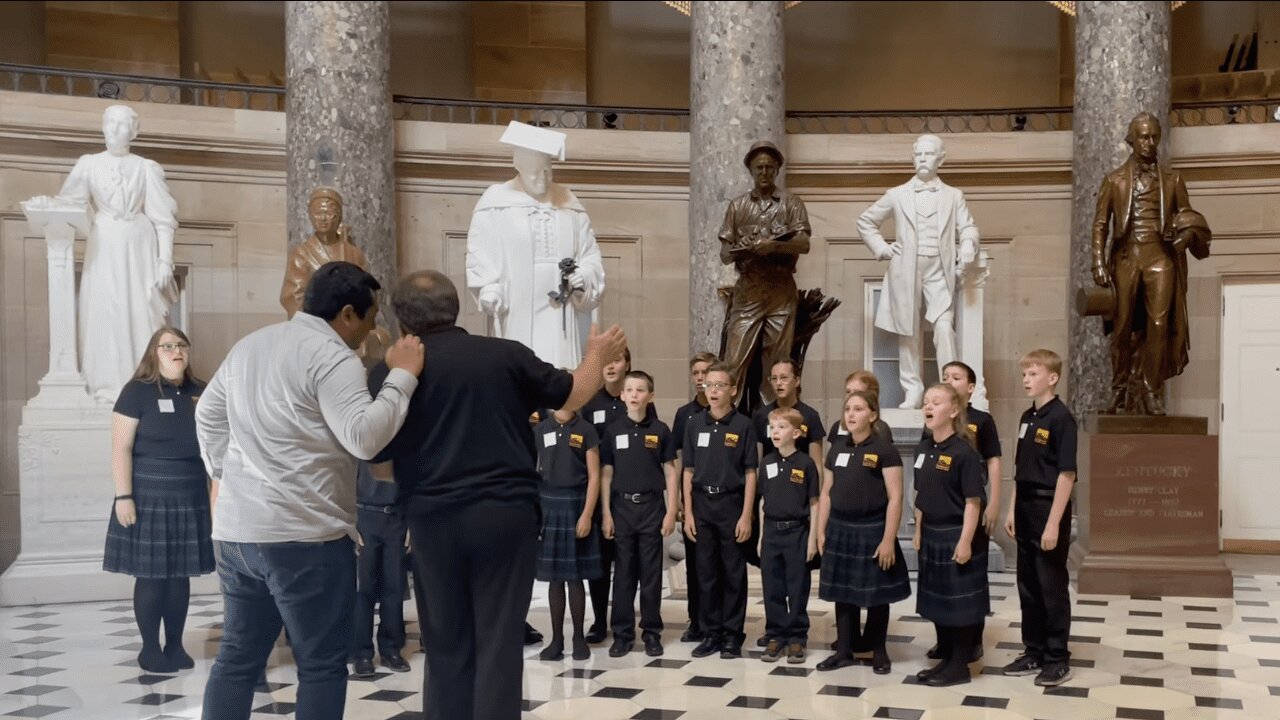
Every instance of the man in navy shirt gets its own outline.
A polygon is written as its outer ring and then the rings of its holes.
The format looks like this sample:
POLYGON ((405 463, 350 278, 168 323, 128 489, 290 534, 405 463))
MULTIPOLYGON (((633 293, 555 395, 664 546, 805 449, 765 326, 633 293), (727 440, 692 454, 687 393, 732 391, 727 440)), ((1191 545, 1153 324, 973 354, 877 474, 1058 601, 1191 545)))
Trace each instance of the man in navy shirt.
MULTIPOLYGON (((472 336, 456 325, 460 300, 450 278, 436 271, 420 271, 407 276, 393 293, 393 305, 403 331, 422 336, 427 358, 420 383, 411 398, 405 425, 375 462, 391 461, 428 594, 422 626, 428 664, 424 682, 424 715, 427 720, 518 720, 522 711, 522 627, 532 593, 538 530, 538 475, 528 418, 537 407, 578 409, 601 387, 603 365, 622 352, 626 337, 617 326, 590 336, 583 361, 572 375, 538 359, 531 350, 515 341, 472 336), (476 627, 492 628, 488 634, 476 634, 476 627)), ((370 375, 370 387, 380 387, 385 368, 379 364, 370 375)))

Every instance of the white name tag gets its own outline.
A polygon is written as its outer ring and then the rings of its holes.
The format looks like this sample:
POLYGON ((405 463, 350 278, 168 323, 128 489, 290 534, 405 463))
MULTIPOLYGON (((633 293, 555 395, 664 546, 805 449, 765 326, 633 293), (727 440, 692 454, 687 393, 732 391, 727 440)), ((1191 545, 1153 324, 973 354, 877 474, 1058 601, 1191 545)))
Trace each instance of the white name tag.
POLYGON ((602 410, 598 410, 593 412, 593 424, 601 424, 605 422, 606 418, 606 411, 602 410))
POLYGON ((615 445, 616 449, 621 450, 629 449, 629 435, 619 435, 614 439, 616 440, 615 445))
POLYGON ((1028 423, 1021 423, 1020 426, 1018 436, 1021 440, 1025 435, 1025 433, 1028 427, 1028 423))
POLYGON ((925 459, 925 455, 921 454, 917 458, 914 464, 914 468, 919 469, 923 468, 924 463, 925 459))
POLYGON ((553 447, 556 443, 556 432, 548 432, 543 435, 543 439, 544 447, 553 447))
POLYGON ((697 441, 697 447, 709 447, 710 437, 710 433, 706 432, 702 432, 698 434, 697 441))
POLYGON ((849 453, 838 453, 835 464, 838 467, 847 467, 849 463, 850 455, 849 453))
POLYGON ((766 467, 767 477, 772 478, 777 476, 778 472, 778 465, 775 463, 769 463, 766 467))
POLYGON ((167 399, 159 399, 158 402, 159 411, 162 413, 175 413, 175 408, 173 400, 165 398, 167 399))

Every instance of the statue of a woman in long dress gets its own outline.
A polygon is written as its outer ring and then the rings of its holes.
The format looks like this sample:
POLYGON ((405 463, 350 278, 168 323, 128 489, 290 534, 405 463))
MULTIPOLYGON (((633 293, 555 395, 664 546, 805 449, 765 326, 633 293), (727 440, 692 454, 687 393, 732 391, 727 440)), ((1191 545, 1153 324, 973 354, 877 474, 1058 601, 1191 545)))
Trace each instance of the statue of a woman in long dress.
POLYGON ((153 333, 164 324, 168 311, 177 298, 173 275, 173 237, 177 226, 176 203, 166 185, 163 170, 157 163, 130 153, 130 144, 140 128, 137 113, 127 106, 113 105, 105 110, 102 125, 107 151, 80 156, 59 194, 59 198, 81 203, 91 202, 94 212, 93 225, 88 237, 80 286, 78 322, 79 354, 90 395, 102 402, 113 402, 135 370, 153 333))

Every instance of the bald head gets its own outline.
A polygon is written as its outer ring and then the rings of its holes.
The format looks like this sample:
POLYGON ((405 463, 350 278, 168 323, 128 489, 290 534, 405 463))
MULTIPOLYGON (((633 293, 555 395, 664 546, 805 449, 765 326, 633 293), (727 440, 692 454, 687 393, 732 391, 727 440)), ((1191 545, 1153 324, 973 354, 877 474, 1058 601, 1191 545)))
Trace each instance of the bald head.
POLYGON ((421 270, 403 277, 392 294, 392 304, 403 331, 410 334, 422 335, 433 330, 454 325, 459 313, 459 299, 455 285, 446 275, 433 270, 421 270))

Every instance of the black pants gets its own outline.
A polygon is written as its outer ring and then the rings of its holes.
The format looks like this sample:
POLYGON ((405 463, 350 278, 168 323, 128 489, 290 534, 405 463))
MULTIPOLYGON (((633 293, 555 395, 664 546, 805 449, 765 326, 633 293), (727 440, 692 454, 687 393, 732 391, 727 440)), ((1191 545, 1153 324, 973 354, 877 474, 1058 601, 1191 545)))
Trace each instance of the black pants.
POLYGON ((612 631, 615 640, 633 641, 635 636, 635 608, 637 584, 639 588, 641 616, 640 627, 644 636, 659 636, 664 628, 661 616, 663 541, 661 528, 666 508, 661 493, 655 493, 651 501, 637 504, 626 501, 616 494, 610 501, 615 530, 615 573, 613 589, 612 631))
MULTIPOLYGON (((593 614, 592 628, 609 628, 608 613, 609 601, 611 597, 610 588, 611 574, 616 552, 614 541, 600 537, 600 551, 604 572, 600 578, 588 581, 588 588, 590 595, 593 614)), ((594 527, 601 527, 603 515, 603 501, 597 503, 593 519, 594 527)))
POLYGON ((700 587, 698 578, 697 545, 685 534, 682 539, 685 552, 685 566, 687 597, 687 606, 690 628, 695 633, 701 631, 700 605, 700 587))
POLYGON ((744 558, 748 564, 762 568, 762 559, 760 547, 762 530, 761 521, 762 495, 758 492, 755 498, 753 510, 751 514, 752 523, 751 528, 751 534, 744 548, 744 558))
POLYGON ((422 627, 425 622, 425 603, 426 591, 422 571, 418 562, 418 554, 411 551, 406 555, 406 565, 412 577, 412 589, 419 626, 419 644, 425 652, 425 639, 422 627))
POLYGON ((806 518, 801 525, 781 530, 766 518, 763 523, 763 544, 761 554, 761 568, 766 618, 765 636, 785 642, 806 644, 810 625, 807 606, 811 588, 811 576, 806 559, 809 535, 809 523, 806 518))
POLYGON ((378 609, 377 650, 383 658, 398 656, 405 645, 405 625, 403 608, 406 559, 405 542, 406 522, 398 512, 388 513, 359 509, 357 527, 364 544, 359 548, 357 560, 357 589, 353 657, 357 659, 373 659, 374 614, 375 604, 378 609))
POLYGON ((745 544, 736 542, 735 528, 743 509, 743 497, 741 493, 731 493, 712 496, 695 489, 693 502, 697 536, 696 546, 701 597, 701 629, 710 638, 717 638, 723 642, 740 645, 746 637, 743 631, 745 620, 747 579, 746 575, 745 544))
POLYGON ((426 720, 517 720, 521 717, 524 621, 529 607, 534 577, 539 523, 536 505, 483 501, 445 511, 413 516, 409 519, 413 546, 428 594, 421 626, 425 641, 427 666, 424 681, 424 716, 426 720))
POLYGON ((1070 632, 1071 612, 1067 563, 1070 541, 1071 502, 1067 504, 1060 522, 1058 542, 1053 551, 1046 552, 1040 549, 1041 537, 1047 523, 1053 502, 1051 497, 1033 496, 1019 488, 1015 498, 1014 518, 1017 547, 1017 584, 1020 598, 1022 621, 1021 634, 1026 653, 1044 666, 1065 663, 1069 660, 1068 640, 1070 632))

